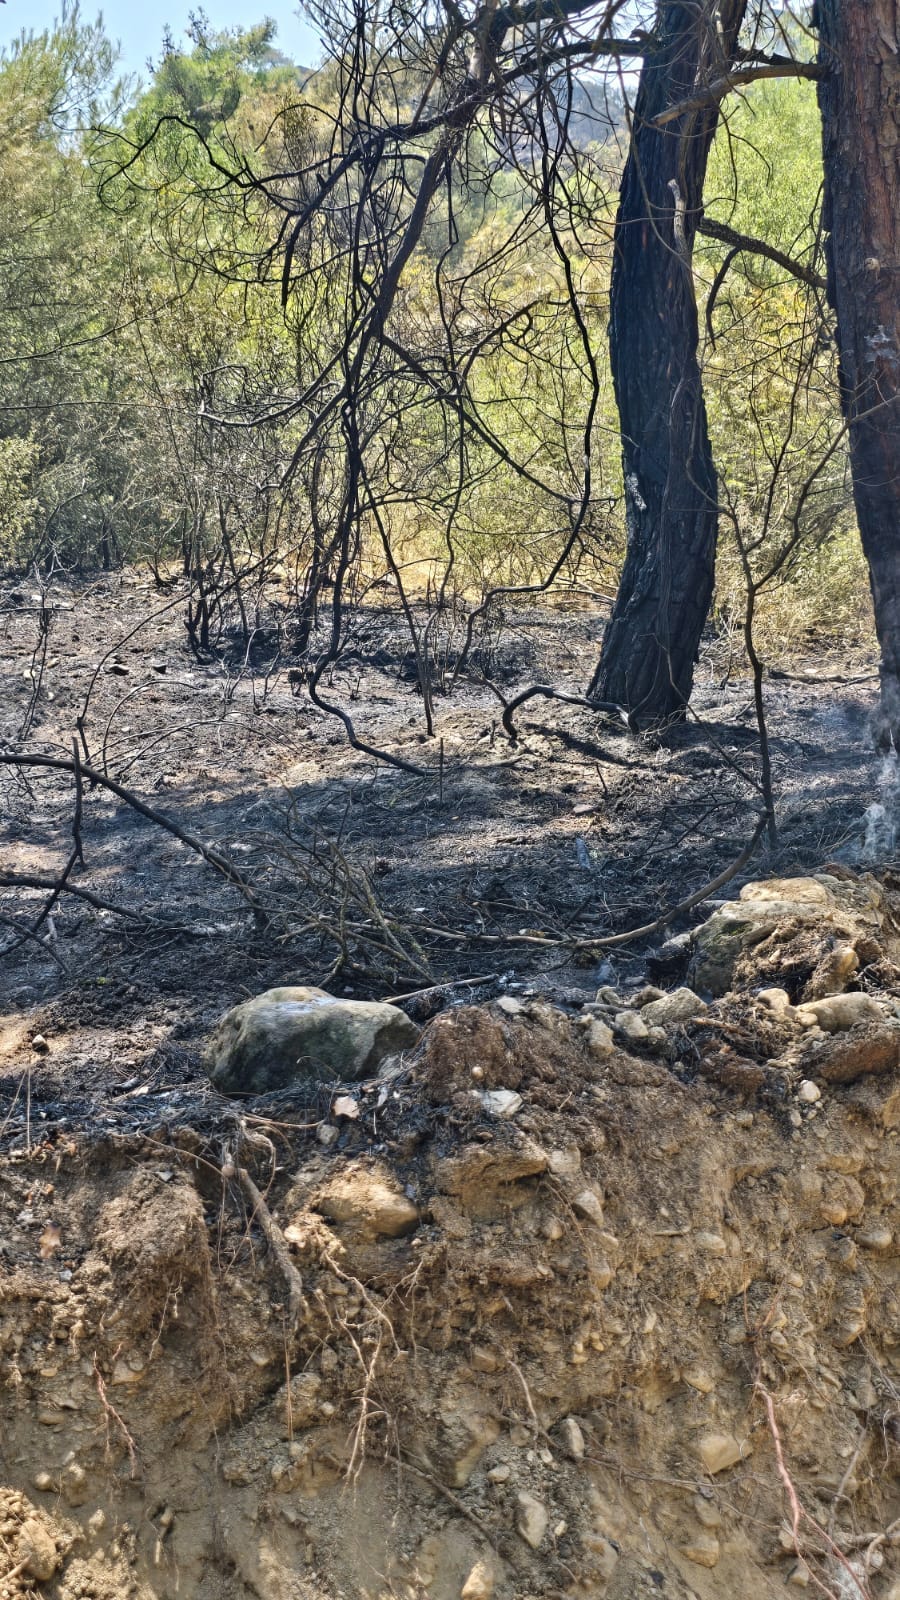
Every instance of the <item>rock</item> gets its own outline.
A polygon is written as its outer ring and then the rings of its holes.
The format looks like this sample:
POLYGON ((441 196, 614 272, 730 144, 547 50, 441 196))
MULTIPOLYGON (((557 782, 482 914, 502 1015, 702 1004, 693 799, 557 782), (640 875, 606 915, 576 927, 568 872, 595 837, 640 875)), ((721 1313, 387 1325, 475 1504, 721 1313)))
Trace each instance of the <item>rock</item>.
POLYGON ((591 1053, 601 1059, 610 1055, 614 1047, 613 1035, 609 1026, 598 1018, 592 1016, 588 1021, 585 1031, 585 1041, 591 1053))
POLYGON ((604 1222, 603 1202, 594 1190, 585 1188, 572 1197, 572 1205, 576 1213, 602 1227, 604 1222))
POLYGON ((515 1091, 504 1089, 499 1089, 480 1092, 477 1097, 487 1114, 499 1120, 508 1120, 515 1116, 522 1107, 523 1103, 523 1097, 515 1091))
POLYGON ((793 1008, 787 991, 779 987, 767 987, 759 990, 756 997, 758 1001, 764 1004, 777 1015, 792 1015, 793 1008))
POLYGON ((884 1022, 884 1012, 876 1000, 863 992, 853 992, 806 1003, 795 1009, 795 1019, 804 1027, 818 1026, 828 1033, 837 1033, 866 1024, 884 1022))
POLYGON ((620 1010, 622 1003, 621 999, 616 989, 607 985, 603 985, 597 990, 596 999, 597 1001, 614 1010, 620 1010))
POLYGON ((572 1145, 565 1149, 556 1149, 548 1151, 548 1169, 553 1176, 563 1181, 571 1181, 577 1178, 581 1170, 581 1153, 577 1146, 572 1145))
POLYGON ((41 1493, 59 1493, 60 1489, 59 1479, 45 1470, 37 1472, 32 1479, 32 1486, 41 1493))
POLYGON ((639 1013, 630 1011, 620 1011, 614 1015, 614 1025, 617 1031, 632 1043, 645 1043, 648 1037, 648 1026, 639 1013))
POLYGON ((890 1249, 893 1243, 893 1235, 890 1229, 884 1224, 872 1223, 863 1227, 856 1235, 857 1242, 862 1248, 876 1252, 884 1252, 890 1249))
POLYGON ((494 1592, 495 1582, 495 1577, 493 1569, 489 1563, 483 1560, 478 1560, 474 1565, 468 1575, 460 1591, 460 1600, 490 1600, 494 1592))
POLYGON ((61 1487, 63 1496, 69 1506, 76 1507, 82 1504, 87 1500, 89 1492, 89 1480, 87 1471, 76 1461, 70 1461, 64 1469, 61 1478, 61 1487))
POLYGON ((272 989, 233 1008, 218 1022, 205 1052, 205 1066, 215 1086, 225 1093, 262 1093, 310 1081, 357 1079, 374 1072, 387 1055, 414 1046, 419 1036, 419 1028, 397 1007, 384 1003, 338 999, 317 988, 298 986, 272 989))
POLYGON ((499 1485, 507 1482, 511 1475, 511 1468, 507 1463, 502 1463, 488 1470, 487 1475, 488 1480, 494 1484, 499 1485))
POLYGON ((690 988, 680 987, 642 1007, 640 1017, 647 1028, 654 1027, 668 1028, 688 1021, 706 1011, 706 1003, 690 988))
POLYGON ((699 1494, 693 1497, 692 1505, 701 1524, 706 1530, 718 1529, 722 1524, 722 1514, 714 1503, 699 1494))
POLYGON ((704 1369, 696 1367, 682 1371, 681 1375, 684 1382, 699 1393, 706 1395, 712 1393, 715 1388, 715 1379, 704 1369))
POLYGON ((821 1100, 821 1091, 817 1084, 807 1078, 800 1082, 797 1096, 800 1101, 806 1104, 814 1104, 821 1100))
POLYGON ((564 1450, 570 1459, 577 1462, 584 1458, 586 1447, 584 1436, 581 1427, 575 1418, 567 1415, 560 1424, 560 1433, 564 1450))
POLYGON ((378 1167, 372 1168, 353 1167, 337 1174, 316 1192, 310 1203, 312 1208, 335 1224, 348 1226, 355 1232, 366 1235, 396 1238, 413 1232, 419 1224, 419 1213, 414 1203, 403 1193, 387 1171, 378 1167))
POLYGON ((647 1045, 655 1054, 664 1054, 668 1045, 668 1036, 665 1029, 661 1027, 656 1026, 648 1029, 647 1038, 647 1045))
POLYGON ((522 1014, 526 1009, 524 1003, 520 1000, 510 995, 503 995, 497 999, 495 1003, 497 1008, 506 1015, 513 1016, 522 1014))
POLYGON ((710 1534, 699 1536, 691 1542, 681 1547, 681 1553, 689 1560, 697 1565, 709 1568, 715 1567, 719 1559, 720 1551, 719 1541, 714 1536, 710 1534))
POLYGON ((32 1051, 36 1054, 41 1055, 45 1055, 49 1053, 49 1044, 45 1037, 41 1033, 37 1033, 32 1037, 31 1044, 32 1051))
MULTIPOLYGON (((867 961, 878 959, 881 953, 894 960, 898 952, 898 939, 893 927, 889 897, 882 886, 870 875, 844 879, 824 873, 815 876, 757 881, 745 885, 738 898, 719 907, 695 932, 691 979, 698 988, 720 996, 733 987, 736 963, 750 956, 755 947, 774 934, 778 948, 802 950, 804 965, 814 964, 816 985, 832 983, 849 970, 848 946, 867 961), (834 960, 836 946, 842 953, 834 960)), ((773 970, 771 949, 767 946, 766 970, 773 970)), ((753 961, 745 959, 742 967, 746 974, 753 961)))
POLYGON ((340 1131, 335 1125, 322 1122, 319 1126, 316 1133, 316 1139, 318 1143, 326 1149, 333 1147, 338 1141, 340 1137, 340 1131))
POLYGON ((697 1247, 708 1254, 716 1256, 727 1256, 727 1244, 720 1234, 712 1231, 702 1231, 696 1233, 694 1237, 697 1247))
POLYGON ((18 1537, 17 1560, 23 1564, 25 1572, 40 1582, 48 1582, 57 1570, 60 1559, 55 1542, 45 1526, 35 1517, 25 1519, 19 1530, 18 1537))
POLYGON ((705 1470, 712 1476, 728 1469, 749 1456, 752 1452, 752 1445, 747 1440, 739 1441, 735 1435, 719 1432, 709 1432, 702 1437, 698 1444, 698 1451, 705 1470))
POLYGON ((541 1501, 526 1491, 520 1491, 516 1498, 517 1505, 516 1528, 523 1540, 534 1550, 538 1550, 547 1532, 549 1517, 547 1509, 541 1501))
MULTIPOLYGON (((807 1588, 810 1582, 810 1571, 805 1562, 800 1561, 793 1566, 788 1574, 786 1581, 789 1586, 807 1588)), ((897 1599, 900 1600, 900 1594, 897 1599)))
POLYGON ((851 1083, 862 1077, 892 1073, 900 1063, 900 1027, 882 1024, 881 1026, 809 1037, 805 1043, 797 1064, 805 1077, 827 1083, 851 1083))
POLYGON ((295 1375, 281 1393, 280 1402, 281 1420, 286 1428, 288 1437, 292 1437, 293 1431, 309 1427, 319 1420, 319 1409, 321 1398, 322 1381, 318 1374, 310 1371, 295 1375))
POLYGON ((665 991, 653 985, 647 984, 633 996, 631 1003, 639 1010, 651 1002, 664 998, 665 991))

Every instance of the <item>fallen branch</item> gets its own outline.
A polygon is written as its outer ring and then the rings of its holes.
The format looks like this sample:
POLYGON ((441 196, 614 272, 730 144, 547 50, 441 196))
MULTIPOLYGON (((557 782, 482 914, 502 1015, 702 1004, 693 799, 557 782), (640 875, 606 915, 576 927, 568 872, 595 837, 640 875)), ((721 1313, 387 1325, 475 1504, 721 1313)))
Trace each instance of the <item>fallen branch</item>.
POLYGON ((258 923, 265 925, 269 920, 258 900, 251 884, 230 860, 213 846, 205 844, 194 834, 183 828, 166 814, 150 806, 132 791, 90 766, 70 759, 36 754, 21 754, 10 752, 0 752, 0 765, 16 767, 37 767, 70 773, 77 778, 107 789, 140 814, 165 830, 198 854, 233 886, 242 896, 251 908, 258 923))
MULTIPOLYGON (((559 690, 549 685, 535 684, 521 691, 507 702, 501 694, 504 706, 501 723, 512 745, 517 745, 518 737, 512 718, 515 711, 528 701, 536 697, 558 700, 564 703, 584 707, 594 712, 613 714, 634 732, 628 714, 623 707, 613 703, 594 700, 584 696, 559 690)), ((498 693, 495 685, 489 685, 498 693)))

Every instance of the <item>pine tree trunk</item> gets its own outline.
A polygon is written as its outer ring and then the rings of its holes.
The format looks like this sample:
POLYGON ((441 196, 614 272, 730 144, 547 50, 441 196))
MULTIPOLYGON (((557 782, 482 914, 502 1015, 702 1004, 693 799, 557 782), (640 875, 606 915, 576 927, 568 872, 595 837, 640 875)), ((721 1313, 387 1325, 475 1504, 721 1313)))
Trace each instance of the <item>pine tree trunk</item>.
POLYGON ((881 712, 878 725, 879 743, 900 748, 900 53, 900 8, 896 0, 819 0, 820 59, 829 71, 819 82, 825 176, 824 209, 829 298, 836 312, 842 404, 848 424, 854 499, 863 548, 869 565, 876 625, 881 653, 881 712))
POLYGON ((694 665, 713 590, 717 525, 717 487, 698 362, 698 320, 691 261, 708 157, 718 118, 717 104, 687 113, 661 127, 653 119, 691 96, 732 55, 746 0, 725 0, 721 6, 666 0, 657 13, 656 47, 644 62, 635 109, 631 145, 622 181, 615 234, 611 292, 610 349, 622 444, 627 540, 626 560, 590 695, 628 708, 636 725, 650 726, 682 713, 691 693, 694 665))

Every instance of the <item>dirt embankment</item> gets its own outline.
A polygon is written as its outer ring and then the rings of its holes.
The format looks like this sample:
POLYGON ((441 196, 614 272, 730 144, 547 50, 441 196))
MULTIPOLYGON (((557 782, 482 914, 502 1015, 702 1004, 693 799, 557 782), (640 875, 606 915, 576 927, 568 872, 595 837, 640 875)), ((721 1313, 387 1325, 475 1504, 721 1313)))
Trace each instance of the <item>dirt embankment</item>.
POLYGON ((598 1058, 589 1027, 540 1002, 449 1011, 432 1022, 418 1056, 354 1092, 358 1113, 305 1129, 261 1118, 224 1119, 216 1133, 173 1122, 141 1135, 58 1134, 0 1167, 0 1361, 2 1365, 0 1595, 95 1600, 477 1600, 561 1596, 577 1600, 750 1600, 799 1588, 848 1600, 900 1595, 900 1301, 898 1295, 900 1080, 894 1071, 825 1087, 811 1102, 786 1078, 747 1098, 708 1078, 684 1084, 669 1064, 617 1048, 598 1058), (513 1117, 491 1117, 474 1091, 516 1090, 524 1101, 513 1117), (303 1288, 295 1327, 286 1312, 298 1272, 303 1288))

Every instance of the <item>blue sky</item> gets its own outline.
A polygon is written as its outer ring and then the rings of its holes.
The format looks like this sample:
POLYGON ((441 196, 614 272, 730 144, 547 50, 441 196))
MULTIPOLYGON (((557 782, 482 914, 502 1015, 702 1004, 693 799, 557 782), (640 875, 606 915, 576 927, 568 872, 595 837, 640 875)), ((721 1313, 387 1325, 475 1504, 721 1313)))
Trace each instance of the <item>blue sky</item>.
MULTIPOLYGON (((146 75, 146 58, 159 56, 164 27, 168 24, 177 43, 183 39, 189 11, 201 9, 200 0, 108 0, 105 4, 82 0, 81 11, 84 20, 92 20, 102 11, 108 35, 122 44, 121 70, 146 75)), ((320 56, 315 33, 308 23, 301 19, 290 0, 208 0, 202 6, 213 28, 251 26, 267 15, 276 21, 278 30, 276 42, 285 54, 305 65, 313 65, 320 56)), ((0 8, 0 49, 25 28, 38 32, 50 26, 61 11, 61 0, 7 0, 0 8)))

